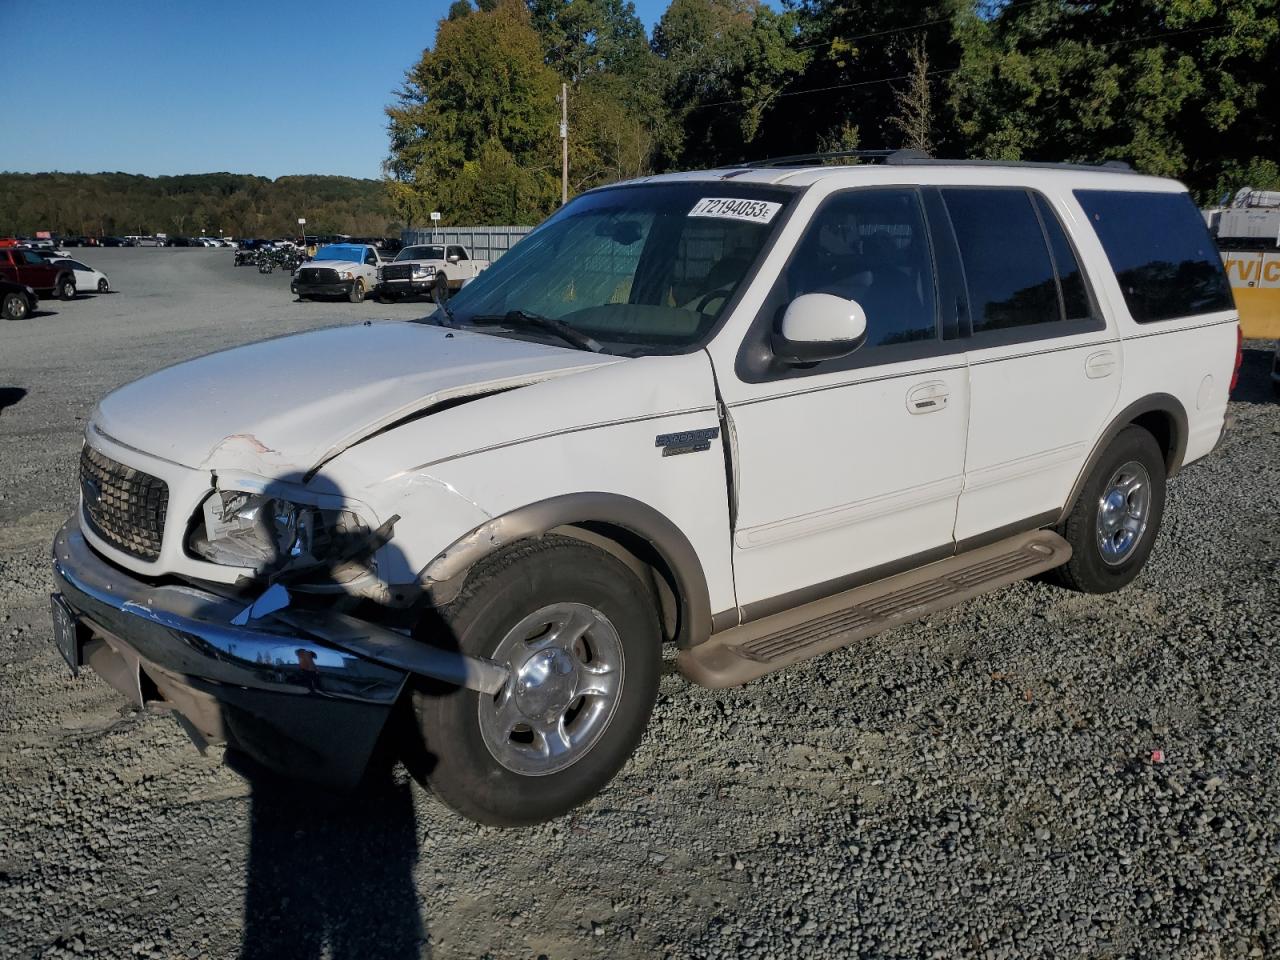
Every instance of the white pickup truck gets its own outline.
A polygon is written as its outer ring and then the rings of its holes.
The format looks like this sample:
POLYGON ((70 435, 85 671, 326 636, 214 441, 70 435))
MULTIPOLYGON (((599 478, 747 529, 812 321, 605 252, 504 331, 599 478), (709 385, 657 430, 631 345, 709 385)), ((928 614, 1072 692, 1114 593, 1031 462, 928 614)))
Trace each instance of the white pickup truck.
POLYGON ((291 282, 291 290, 298 299, 304 301, 315 299, 345 298, 354 303, 361 303, 377 286, 383 261, 379 252, 374 246, 363 244, 332 244, 319 247, 314 257, 297 269, 291 282))
POLYGON ((743 683, 1021 579, 1047 573, 1065 588, 1100 593, 1122 589, 1139 574, 1157 542, 1169 477, 1211 452, 1226 430, 1228 397, 1240 360, 1238 318, 1219 255, 1185 187, 1118 168, 945 161, 894 154, 878 165, 767 164, 659 177, 592 190, 569 203, 473 282, 421 320, 327 328, 215 353, 148 376, 107 395, 89 419, 80 465, 81 504, 54 541, 54 639, 74 670, 86 664, 135 702, 160 701, 179 711, 199 738, 222 741, 278 769, 340 785, 359 779, 378 742, 433 762, 410 767, 453 809, 487 824, 527 824, 561 815, 603 789, 642 738, 657 693, 666 643, 688 681, 713 687, 743 683))
POLYGON ((476 277, 490 265, 488 260, 473 259, 467 247, 453 244, 410 245, 400 251, 392 262, 383 267, 376 294, 379 299, 393 300, 415 295, 430 294, 433 299, 446 297, 476 277))

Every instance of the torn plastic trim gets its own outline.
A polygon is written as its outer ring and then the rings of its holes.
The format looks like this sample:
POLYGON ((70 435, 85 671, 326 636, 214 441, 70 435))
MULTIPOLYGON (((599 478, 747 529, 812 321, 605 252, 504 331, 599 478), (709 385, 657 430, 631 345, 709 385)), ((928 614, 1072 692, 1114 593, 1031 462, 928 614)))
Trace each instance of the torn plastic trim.
POLYGON ((711 636, 711 612, 708 586, 699 556, 683 532, 667 517, 644 503, 622 495, 602 492, 582 492, 555 497, 525 506, 485 522, 450 545, 420 571, 416 584, 436 606, 443 606, 458 596, 472 567, 483 558, 518 540, 540 536, 558 527, 594 523, 616 526, 646 540, 672 573, 679 613, 676 639, 678 647, 694 647, 711 636))

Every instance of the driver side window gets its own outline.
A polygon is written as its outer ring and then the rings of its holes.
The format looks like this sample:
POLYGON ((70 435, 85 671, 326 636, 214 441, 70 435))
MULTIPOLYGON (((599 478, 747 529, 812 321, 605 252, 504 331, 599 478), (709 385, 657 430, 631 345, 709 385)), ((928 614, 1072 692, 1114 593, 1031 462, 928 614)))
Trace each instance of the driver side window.
POLYGON ((839 194, 827 200, 815 215, 784 272, 786 303, 803 294, 826 293, 859 302, 867 316, 867 339, 864 349, 934 339, 937 334, 936 296, 928 237, 917 191, 904 189, 865 189, 839 194))

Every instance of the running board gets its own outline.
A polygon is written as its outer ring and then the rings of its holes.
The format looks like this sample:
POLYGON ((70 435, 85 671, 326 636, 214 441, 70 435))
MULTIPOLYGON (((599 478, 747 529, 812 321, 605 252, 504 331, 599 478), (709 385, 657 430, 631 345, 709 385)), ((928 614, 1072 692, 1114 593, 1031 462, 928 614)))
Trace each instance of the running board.
POLYGON ((677 663, 680 672, 694 683, 713 688, 736 686, 958 604, 972 598, 1064 564, 1071 558, 1070 544, 1052 531, 1032 531, 734 628, 713 636, 702 644, 679 652, 677 663))

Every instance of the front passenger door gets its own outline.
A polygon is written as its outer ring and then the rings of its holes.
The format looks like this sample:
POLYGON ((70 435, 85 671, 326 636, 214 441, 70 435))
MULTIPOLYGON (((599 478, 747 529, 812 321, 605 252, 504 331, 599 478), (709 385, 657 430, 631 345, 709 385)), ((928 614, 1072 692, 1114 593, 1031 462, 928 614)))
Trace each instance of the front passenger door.
POLYGON ((735 457, 736 513, 733 541, 734 574, 741 619, 745 621, 951 554, 957 501, 962 487, 968 392, 962 341, 946 336, 944 303, 954 304, 954 291, 936 282, 931 240, 921 191, 907 187, 854 189, 831 195, 815 212, 732 364, 715 360, 735 457), (867 316, 867 341, 849 356, 806 366, 782 366, 768 352, 768 339, 789 303, 808 293, 824 293, 858 301, 867 316))

